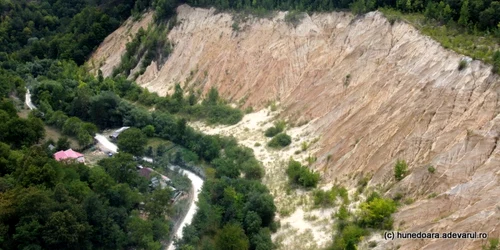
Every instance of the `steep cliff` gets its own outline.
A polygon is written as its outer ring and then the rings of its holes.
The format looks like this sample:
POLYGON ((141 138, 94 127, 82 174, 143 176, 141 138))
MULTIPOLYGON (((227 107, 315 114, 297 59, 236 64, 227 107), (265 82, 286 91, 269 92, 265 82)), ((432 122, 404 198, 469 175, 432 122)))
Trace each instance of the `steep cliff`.
MULTIPOLYGON (((479 231, 489 233, 491 237, 500 237, 500 147, 497 147, 500 129, 499 103, 500 77, 491 73, 491 67, 479 61, 471 61, 463 71, 457 68, 463 56, 447 50, 409 25, 399 22, 392 24, 377 11, 356 18, 348 13, 326 13, 306 16, 296 28, 284 21, 285 12, 268 19, 249 18, 238 23, 239 30, 233 29, 233 15, 182 5, 178 9, 179 24, 167 36, 176 46, 164 65, 157 65, 154 61, 137 80, 139 84, 161 94, 167 93, 177 81, 205 91, 215 85, 224 97, 244 106, 260 109, 268 105, 270 101, 279 101, 282 111, 279 115, 295 124, 309 123, 307 127, 310 134, 320 136, 315 153, 318 159, 314 167, 322 173, 324 186, 336 181, 353 188, 362 176, 371 176, 369 186, 378 186, 389 195, 400 193, 416 202, 401 207, 395 216, 395 228, 402 231, 449 232, 479 231), (408 161, 410 174, 399 182, 394 181, 393 168, 397 158, 408 161), (428 170, 429 165, 435 168, 434 174, 428 170)), ((400 246, 404 249, 476 249, 485 241, 477 240, 409 240, 379 241, 378 249, 400 246)), ((122 29, 112 34, 94 54, 93 59, 109 58, 100 66, 105 75, 109 75, 113 66, 117 64, 124 47, 122 29)))

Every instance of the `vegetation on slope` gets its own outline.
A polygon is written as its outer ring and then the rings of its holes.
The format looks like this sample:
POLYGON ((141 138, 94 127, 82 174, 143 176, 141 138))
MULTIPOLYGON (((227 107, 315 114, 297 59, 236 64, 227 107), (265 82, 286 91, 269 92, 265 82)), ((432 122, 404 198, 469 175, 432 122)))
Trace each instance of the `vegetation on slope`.
POLYGON ((170 189, 150 190, 146 179, 137 175, 135 169, 136 165, 131 155, 121 154, 115 158, 107 159, 98 166, 91 168, 79 163, 63 163, 55 161, 46 145, 36 145, 43 137, 43 126, 40 119, 32 117, 25 119, 17 117, 14 107, 7 99, 0 104, 0 113, 4 117, 0 121, 1 129, 16 128, 14 133, 0 133, 3 137, 0 147, 0 248, 5 249, 27 248, 32 249, 68 249, 76 246, 80 249, 118 249, 129 248, 160 249, 162 240, 167 239, 170 228, 169 221, 165 219, 170 209, 170 189), (141 201, 145 204, 144 209, 139 208, 141 201), (147 216, 148 220, 141 218, 141 214, 147 216))
MULTIPOLYGON (((266 187, 259 182, 265 172, 250 149, 239 147, 234 139, 204 135, 187 126, 187 119, 205 119, 210 123, 234 124, 242 119, 242 112, 227 105, 213 88, 201 103, 200 95, 192 92, 186 95, 178 83, 172 96, 161 97, 144 89, 119 74, 114 78, 94 77, 80 66, 94 48, 132 12, 136 16, 150 5, 157 9, 156 19, 160 28, 146 31, 138 44, 130 47, 130 61, 139 52, 144 54, 141 67, 148 65, 151 60, 160 60, 167 55, 155 53, 166 46, 159 38, 165 35, 161 22, 173 14, 176 1, 73 1, 71 7, 63 1, 0 1, 2 24, 0 31, 1 96, 24 98, 25 85, 32 89, 33 100, 39 108, 27 119, 16 118, 15 108, 3 104, 2 137, 4 157, 0 178, 0 197, 2 208, 0 214, 0 245, 2 249, 33 248, 66 248, 73 247, 97 249, 159 249, 169 235, 169 222, 165 219, 171 212, 168 189, 161 193, 147 189, 147 182, 137 175, 132 155, 120 153, 112 158, 103 160, 91 169, 77 164, 64 165, 55 161, 44 146, 34 146, 43 136, 43 121, 60 129, 65 134, 77 137, 82 147, 90 146, 97 129, 126 126, 136 127, 119 139, 123 151, 140 155, 144 148, 136 147, 144 142, 142 133, 174 142, 184 147, 182 157, 199 159, 199 164, 206 165, 207 182, 200 197, 200 208, 186 239, 178 243, 186 248, 210 246, 226 247, 236 244, 238 249, 273 249, 269 228, 273 225, 275 209, 273 199, 266 187), (210 224, 206 224, 205 215, 210 215, 210 224), (144 201, 144 214, 139 206, 144 201), (147 110, 153 107, 157 110, 151 113, 147 110), (243 239, 235 243, 233 239, 243 239)), ((125 72, 138 65, 130 62, 120 71, 125 72)), ((158 147, 157 153, 165 153, 165 147, 158 147)))
POLYGON ((378 9, 385 13, 393 24, 396 20, 404 19, 421 29, 424 34, 429 35, 441 43, 445 47, 470 56, 475 59, 483 60, 494 65, 494 71, 499 73, 500 69, 500 56, 494 57, 495 53, 499 51, 500 37, 500 2, 496 1, 474 0, 463 0, 459 1, 447 0, 429 0, 425 1, 419 0, 397 0, 393 1, 377 0, 344 0, 340 1, 326 0, 315 0, 311 1, 295 0, 278 1, 270 0, 250 1, 230 0, 188 0, 187 3, 193 6, 207 7, 212 6, 222 10, 253 10, 259 13, 271 10, 290 10, 284 19, 295 26, 300 20, 301 16, 300 12, 326 11, 350 9, 354 14, 361 14, 378 9))

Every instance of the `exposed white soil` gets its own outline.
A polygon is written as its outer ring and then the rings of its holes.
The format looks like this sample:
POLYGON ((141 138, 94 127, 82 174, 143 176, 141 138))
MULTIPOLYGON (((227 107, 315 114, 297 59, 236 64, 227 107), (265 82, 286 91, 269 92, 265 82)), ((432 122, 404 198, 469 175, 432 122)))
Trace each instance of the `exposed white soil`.
POLYGON ((273 126, 279 111, 272 112, 267 108, 259 111, 245 115, 240 123, 230 126, 208 126, 201 122, 195 122, 190 125, 207 134, 218 134, 228 136, 234 136, 240 144, 250 148, 254 151, 256 157, 264 166, 266 172, 263 182, 269 189, 275 200, 281 227, 273 236, 273 240, 279 245, 280 249, 316 249, 326 246, 332 239, 332 222, 331 215, 334 209, 312 209, 311 191, 305 191, 298 189, 291 189, 285 172, 288 162, 291 157, 305 164, 307 156, 313 156, 319 149, 315 142, 319 139, 310 129, 310 125, 304 125, 300 127, 291 127, 287 126, 286 133, 292 137, 292 144, 283 149, 274 149, 266 146, 270 138, 264 137, 264 131, 269 127, 273 126), (310 144, 307 150, 302 151, 302 142, 310 144), (295 155, 296 151, 301 152, 295 155))
MULTIPOLYGON (((300 146, 300 140, 320 139, 306 152, 298 155, 301 161, 310 154, 319 157, 313 168, 321 172, 325 187, 338 183, 353 190, 362 176, 370 176, 369 187, 381 189, 387 197, 401 192, 405 198, 416 201, 402 206, 394 215, 395 229, 416 232, 463 232, 470 231, 487 232, 492 237, 500 237, 500 90, 500 77, 491 72, 491 66, 473 59, 464 70, 458 70, 459 63, 464 57, 443 47, 405 22, 390 23, 379 11, 356 17, 346 12, 318 13, 307 15, 296 28, 284 21, 285 11, 267 19, 249 17, 239 23, 240 31, 233 31, 234 15, 210 9, 200 9, 183 5, 178 8, 178 23, 167 36, 175 48, 163 66, 153 62, 137 80, 139 84, 162 95, 170 91, 176 82, 204 93, 214 85, 225 99, 259 110, 271 101, 280 101, 281 115, 295 124, 310 121, 305 127, 289 129, 295 139, 291 147, 281 150, 265 149, 264 129, 271 125, 271 115, 261 111, 248 115, 239 125, 227 127, 200 127, 202 131, 236 136, 245 145, 253 148, 268 172, 264 180, 274 196, 282 219, 300 209, 308 213, 310 205, 310 194, 287 190, 284 170, 286 162, 300 146), (393 168, 398 159, 407 160, 410 172, 402 181, 395 182, 393 168), (433 173, 427 170, 430 164, 437 170, 433 173), (262 147, 255 146, 255 142, 261 142, 262 147)), ((126 40, 137 27, 147 25, 147 19, 135 23, 131 21, 111 35, 99 48, 92 58, 103 63, 96 64, 106 73, 119 62, 126 40)), ((480 249, 484 240, 441 239, 409 240, 400 239, 392 241, 378 240, 378 249, 480 249)), ((320 242, 325 237, 312 227, 291 223, 290 229, 305 230, 311 227, 311 241, 320 242)), ((293 241, 305 242, 294 234, 284 235, 282 243, 295 249, 293 241)), ((326 214, 320 220, 330 219, 326 214)))

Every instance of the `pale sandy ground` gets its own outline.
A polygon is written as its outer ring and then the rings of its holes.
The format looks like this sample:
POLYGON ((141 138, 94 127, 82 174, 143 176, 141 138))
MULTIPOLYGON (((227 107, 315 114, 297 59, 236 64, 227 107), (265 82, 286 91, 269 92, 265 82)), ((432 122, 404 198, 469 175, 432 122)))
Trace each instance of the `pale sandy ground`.
MULTIPOLYGON (((373 12, 357 17, 345 12, 321 13, 306 16, 298 26, 294 27, 283 21, 285 13, 281 12, 269 19, 250 18, 240 23, 241 31, 232 31, 233 15, 212 9, 199 9, 183 5, 178 8, 178 24, 167 36, 175 45, 172 54, 163 66, 153 62, 137 80, 140 85, 163 95, 177 82, 187 82, 187 87, 206 92, 211 87, 216 87, 223 98, 258 110, 271 101, 281 101, 283 114, 297 122, 313 121, 320 137, 317 151, 318 161, 315 166, 330 183, 336 182, 351 188, 364 176, 371 176, 369 187, 380 187, 385 195, 391 197, 398 193, 416 202, 401 207, 394 215, 394 227, 406 231, 462 232, 467 231, 488 232, 492 238, 500 237, 500 149, 497 145, 500 137, 500 76, 491 73, 491 66, 474 59, 464 70, 458 70, 458 65, 463 56, 448 50, 404 22, 389 22, 381 13, 373 12), (407 160, 410 174, 400 182, 394 181, 393 166, 398 159, 407 160), (429 164, 436 169, 435 174, 427 171, 429 164)), ((260 149, 255 152, 269 170, 265 180, 275 196, 280 212, 293 214, 293 207, 308 201, 303 194, 285 195, 283 167, 279 166, 280 159, 285 162, 294 149, 281 151, 278 155, 260 149)), ((125 48, 126 38, 147 21, 143 19, 130 28, 126 25, 112 34, 100 47, 93 57, 105 75, 118 62, 125 48)), ((482 240, 435 240, 399 240, 378 242, 379 249, 481 249, 482 240)), ((263 135, 242 130, 258 121, 248 122, 239 128, 207 128, 233 134, 248 146, 263 135)), ((295 141, 292 147, 300 147, 295 141)))
POLYGON ((312 143, 318 137, 312 131, 310 124, 291 128, 287 127, 286 131, 292 138, 292 144, 281 150, 271 149, 265 145, 270 139, 264 136, 264 131, 272 126, 279 111, 272 112, 267 108, 259 111, 245 115, 240 123, 230 126, 208 126, 200 122, 196 122, 189 124, 207 134, 217 134, 235 137, 240 144, 253 149, 256 157, 263 165, 266 171, 263 182, 270 190, 275 199, 275 203, 279 214, 277 216, 281 223, 281 228, 273 236, 273 240, 280 245, 280 249, 317 249, 327 245, 332 239, 333 222, 330 216, 335 209, 319 209, 311 210, 312 204, 311 191, 295 190, 289 188, 285 170, 290 157, 305 163, 305 158, 313 155, 319 148, 313 143, 306 151, 299 154, 293 154, 296 150, 300 151, 302 142, 312 143))

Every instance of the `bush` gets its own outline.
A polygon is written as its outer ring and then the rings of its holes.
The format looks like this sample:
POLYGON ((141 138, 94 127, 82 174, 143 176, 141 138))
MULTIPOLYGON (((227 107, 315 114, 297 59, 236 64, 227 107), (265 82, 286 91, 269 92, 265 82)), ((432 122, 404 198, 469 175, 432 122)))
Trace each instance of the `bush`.
POLYGON ((273 127, 268 128, 265 132, 264 135, 267 137, 273 137, 282 131, 278 131, 277 128, 273 126, 273 127))
POLYGON ((458 70, 461 71, 467 67, 467 61, 465 60, 461 60, 459 63, 458 70))
POLYGON ((318 182, 320 178, 319 174, 312 171, 307 168, 308 167, 303 166, 298 162, 291 159, 288 166, 287 171, 286 171, 288 176, 293 183, 300 185, 306 188, 315 187, 316 187, 318 182))
POLYGON ((402 160, 398 160, 394 168, 394 175, 396 180, 399 181, 403 179, 407 174, 408 170, 406 161, 402 160))
POLYGON ((208 115, 208 119, 207 120, 209 124, 218 124, 233 125, 237 123, 242 119, 243 115, 242 111, 238 109, 233 108, 229 106, 223 105, 216 105, 212 106, 206 107, 206 111, 208 115))
POLYGON ((496 73, 500 73, 500 50, 499 50, 495 52, 493 56, 493 72, 496 73))
POLYGON ((286 127, 286 123, 283 121, 281 120, 274 123, 276 124, 272 127, 268 128, 265 132, 265 136, 268 137, 273 137, 278 134, 284 131, 285 127, 286 127))
POLYGON ((396 203, 391 199, 386 199, 377 197, 370 201, 364 202, 360 206, 359 220, 359 224, 363 227, 367 227, 377 229, 389 230, 392 228, 393 220, 391 216, 396 210, 396 203))
POLYGON ((364 229, 356 225, 352 224, 347 224, 342 230, 335 238, 332 247, 329 249, 334 250, 357 249, 357 245, 361 240, 362 236, 366 236, 368 232, 364 229))
POLYGON ((432 166, 428 166, 428 168, 427 168, 429 173, 434 173, 436 169, 432 166))
POLYGON ((275 148, 282 148, 287 146, 291 144, 291 137, 285 133, 281 133, 277 135, 268 143, 269 148, 270 147, 275 148))
POLYGON ((293 10, 287 13, 284 18, 284 21, 294 26, 295 28, 299 23, 300 25, 301 20, 305 17, 305 14, 299 11, 293 10))
POLYGON ((327 191, 319 190, 314 191, 313 194, 314 204, 315 206, 326 207, 334 206, 335 205, 335 201, 337 197, 338 193, 337 189, 334 185, 331 190, 327 191))

